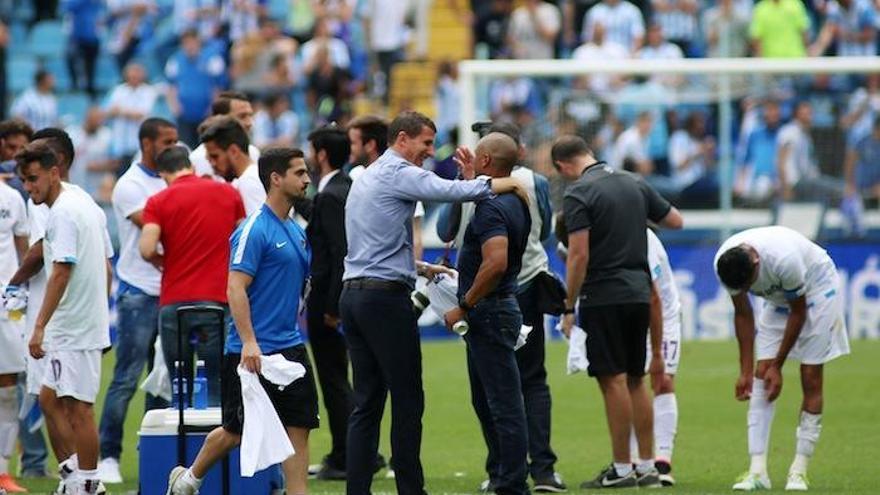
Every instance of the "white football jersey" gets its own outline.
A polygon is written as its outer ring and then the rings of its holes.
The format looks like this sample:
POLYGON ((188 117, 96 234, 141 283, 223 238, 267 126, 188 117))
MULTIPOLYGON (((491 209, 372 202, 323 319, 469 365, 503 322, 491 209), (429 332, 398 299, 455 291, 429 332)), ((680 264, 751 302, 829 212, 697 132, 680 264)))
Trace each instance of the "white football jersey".
POLYGON ((0 179, 0 286, 4 286, 15 273, 19 264, 14 241, 15 237, 23 237, 28 235, 28 228, 26 208, 24 201, 19 193, 0 179))
MULTIPOLYGON (((752 294, 761 297, 778 306, 787 306, 790 300, 825 289, 819 282, 826 279, 821 277, 814 277, 825 267, 833 262, 825 250, 794 230, 779 226, 772 226, 746 230, 732 236, 722 244, 715 256, 713 266, 717 274, 717 262, 721 255, 729 249, 745 244, 755 249, 759 257, 759 275, 749 290, 752 294)), ((731 295, 736 295, 739 291, 725 287, 731 295)))
POLYGON ((50 279, 56 262, 73 264, 72 274, 58 306, 47 324, 44 346, 47 350, 83 350, 102 349, 109 346, 109 314, 106 264, 113 252, 106 226, 106 218, 102 209, 88 196, 65 187, 50 209, 43 245, 44 266, 50 279))
POLYGON ((662 243, 656 235, 651 229, 647 229, 648 249, 648 260, 652 281, 656 283, 658 287, 662 304, 662 313, 664 321, 670 321, 677 318, 681 312, 681 308, 679 292, 674 279, 674 274, 671 268, 667 253, 662 243))

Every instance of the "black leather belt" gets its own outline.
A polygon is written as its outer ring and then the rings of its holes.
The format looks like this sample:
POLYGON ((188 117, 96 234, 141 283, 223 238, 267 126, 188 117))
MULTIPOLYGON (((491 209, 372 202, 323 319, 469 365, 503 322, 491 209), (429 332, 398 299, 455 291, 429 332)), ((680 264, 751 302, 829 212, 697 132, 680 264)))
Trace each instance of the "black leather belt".
POLYGON ((343 283, 343 287, 353 289, 385 290, 388 291, 402 291, 409 292, 410 290, 409 286, 403 282, 387 280, 375 278, 358 278, 354 279, 346 280, 343 283))

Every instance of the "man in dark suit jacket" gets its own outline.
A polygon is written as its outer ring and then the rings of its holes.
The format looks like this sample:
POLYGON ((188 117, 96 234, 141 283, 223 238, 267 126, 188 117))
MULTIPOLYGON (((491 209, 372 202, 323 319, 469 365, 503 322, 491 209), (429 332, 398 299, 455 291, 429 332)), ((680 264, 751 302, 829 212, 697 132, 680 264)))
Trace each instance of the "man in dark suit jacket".
POLYGON ((342 287, 343 261, 347 251, 344 214, 345 204, 352 181, 340 168, 349 160, 350 142, 345 132, 335 126, 321 128, 311 133, 308 138, 311 143, 314 171, 319 177, 317 193, 307 211, 302 211, 309 221, 306 231, 313 255, 311 262, 311 290, 307 303, 309 339, 328 417, 332 441, 332 450, 323 460, 317 474, 318 479, 345 479, 347 421, 352 409, 352 390, 348 378, 348 358, 345 340, 339 329, 339 300, 342 287))

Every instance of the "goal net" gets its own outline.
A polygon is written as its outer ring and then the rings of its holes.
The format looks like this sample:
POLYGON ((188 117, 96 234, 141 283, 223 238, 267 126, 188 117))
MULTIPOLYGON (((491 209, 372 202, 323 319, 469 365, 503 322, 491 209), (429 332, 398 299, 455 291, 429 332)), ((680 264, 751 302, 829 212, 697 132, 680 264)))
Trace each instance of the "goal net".
POLYGON ((461 94, 459 143, 474 146, 477 136, 469 131, 472 123, 482 120, 510 120, 521 126, 530 166, 551 178, 554 206, 559 208, 564 185, 553 169, 548 154, 555 136, 575 133, 586 139, 598 158, 612 165, 641 173, 663 194, 680 207, 691 209, 688 222, 691 230, 704 227, 714 234, 702 237, 713 242, 733 230, 772 223, 790 224, 814 238, 823 235, 852 235, 867 222, 880 224, 870 197, 864 197, 869 210, 860 216, 861 226, 849 222, 854 203, 845 201, 846 153, 871 131, 874 119, 880 114, 880 92, 874 74, 880 72, 880 57, 837 57, 793 59, 554 60, 472 60, 459 63, 459 87, 461 94))

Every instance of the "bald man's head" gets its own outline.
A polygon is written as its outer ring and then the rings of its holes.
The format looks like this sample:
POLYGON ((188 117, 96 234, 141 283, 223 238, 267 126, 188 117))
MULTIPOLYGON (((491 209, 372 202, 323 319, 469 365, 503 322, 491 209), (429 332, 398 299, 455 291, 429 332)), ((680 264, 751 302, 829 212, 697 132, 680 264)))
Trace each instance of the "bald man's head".
POLYGON ((477 173, 483 175, 488 175, 494 177, 504 177, 509 176, 512 170, 518 161, 519 155, 519 148, 516 142, 509 135, 499 132, 491 132, 482 138, 478 143, 475 151, 476 163, 475 168, 477 173))

